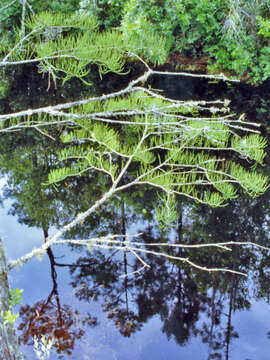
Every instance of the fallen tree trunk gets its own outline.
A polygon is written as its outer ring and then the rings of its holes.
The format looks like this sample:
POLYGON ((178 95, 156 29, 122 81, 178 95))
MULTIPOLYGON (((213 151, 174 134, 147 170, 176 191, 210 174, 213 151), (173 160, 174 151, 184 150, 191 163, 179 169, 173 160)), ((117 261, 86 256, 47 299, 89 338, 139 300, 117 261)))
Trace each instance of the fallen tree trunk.
POLYGON ((13 328, 9 325, 4 324, 2 315, 9 309, 9 303, 8 299, 9 293, 9 288, 7 266, 6 259, 2 241, 0 237, 0 360, 22 360, 23 357, 19 349, 18 339, 13 328))

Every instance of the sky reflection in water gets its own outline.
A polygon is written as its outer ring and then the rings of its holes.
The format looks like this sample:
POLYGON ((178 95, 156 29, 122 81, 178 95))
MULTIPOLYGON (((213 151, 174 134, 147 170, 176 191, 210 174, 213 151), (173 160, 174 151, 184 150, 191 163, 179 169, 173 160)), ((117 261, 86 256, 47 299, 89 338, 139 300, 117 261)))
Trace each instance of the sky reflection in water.
MULTIPOLYGON (((211 323, 203 308, 211 309, 211 276, 202 281, 208 288, 208 305, 204 304, 205 296, 195 289, 192 293, 192 277, 199 279, 200 275, 190 272, 180 264, 180 282, 176 265, 152 259, 152 267, 158 271, 130 279, 126 290, 124 279, 119 279, 119 274, 123 274, 123 266, 116 268, 123 260, 122 253, 112 265, 105 263, 109 253, 105 253, 104 261, 100 255, 96 256, 96 262, 91 264, 91 255, 85 260, 90 261, 81 277, 77 268, 71 276, 68 267, 55 266, 57 277, 53 278, 50 259, 46 254, 42 261, 34 259, 20 268, 11 272, 10 278, 11 288, 24 289, 22 306, 28 305, 32 307, 38 302, 46 302, 50 296, 55 310, 59 305, 62 312, 69 316, 72 323, 68 329, 70 333, 61 333, 68 340, 76 337, 71 354, 62 353, 64 359, 125 360, 161 360, 166 359, 205 360, 209 359, 209 341, 203 344, 200 332, 195 337, 192 326, 201 331, 204 322, 208 324, 208 330, 211 323), (121 325, 121 315, 108 318, 110 307, 106 310, 104 305, 121 293, 121 299, 116 301, 115 307, 125 307, 125 290, 127 291, 129 311, 134 313, 137 330, 133 334, 128 321, 121 325), (176 305, 182 300, 187 302, 182 313, 176 305), (90 324, 81 325, 82 319, 86 318, 89 312, 91 317, 90 324), (78 300, 79 289, 83 289, 84 283, 87 291, 81 293, 83 300, 78 300), (98 275, 104 262, 106 266, 103 277, 98 275), (181 289, 181 300, 177 299, 176 285, 181 289), (189 328, 187 333, 180 328, 181 324, 189 328), (144 306, 143 289, 148 300, 144 306), (76 332, 81 327, 85 332, 81 335, 76 332), (184 342, 180 346, 175 340, 180 333, 178 340, 184 342), (168 314, 163 313, 167 305, 168 314), (181 323, 180 316, 186 318, 181 323), (164 329, 167 323, 167 335, 164 329), (198 320, 195 316, 198 309, 198 320), (89 268, 93 272, 86 273, 89 268), (71 286, 72 281, 77 286, 71 286), (142 295, 139 301, 137 296, 142 295), (157 313, 160 307, 161 314, 157 313), (167 339, 170 332, 171 338, 167 339), (147 309, 142 313, 143 308, 147 309)), ((194 241, 208 233, 212 241, 236 240, 242 231, 247 240, 269 242, 268 236, 269 232, 263 217, 269 207, 269 191, 262 200, 239 203, 229 209, 221 209, 211 212, 205 209, 196 215, 193 228, 191 222, 186 221, 182 235, 184 239, 194 241), (261 224, 265 227, 267 237, 261 224), (203 228, 204 222, 208 225, 203 228)), ((241 311, 232 311, 232 324, 239 337, 231 340, 229 348, 229 360, 269 360, 270 344, 267 334, 270 330, 269 319, 270 308, 264 297, 258 301, 244 296, 240 299, 249 299, 252 304, 249 311, 244 307, 241 311)), ((19 224, 16 216, 6 215, 12 203, 10 199, 4 201, 5 207, 0 209, 0 234, 3 238, 8 258, 15 258, 43 244, 44 238, 43 230, 19 224)), ((190 99, 196 91, 199 99, 206 91, 204 87, 186 80, 178 83, 178 89, 171 83, 166 84, 168 95, 185 94, 190 99), (187 95, 187 88, 191 89, 187 95)), ((80 252, 59 246, 52 249, 55 263, 75 263, 81 257, 87 257, 87 252, 80 252)), ((214 334, 222 333, 223 339, 226 332, 228 308, 230 295, 229 290, 224 293, 222 301, 223 307, 217 317, 222 322, 214 326, 214 334)), ((28 360, 36 359, 31 346, 22 346, 28 360)), ((217 351, 225 360, 225 346, 217 351)), ((54 351, 50 359, 58 359, 58 355, 54 351)), ((244 291, 247 282, 239 286, 244 291)), ((244 112, 250 99, 246 98, 244 112)), ((109 226, 113 223, 113 219, 108 219, 109 226)), ((231 277, 224 277, 229 284, 231 277)), ((219 311, 218 302, 216 297, 216 306, 219 311)), ((161 87, 159 83, 152 86, 161 87)), ((153 225, 152 234, 156 231, 153 225)), ((52 322, 58 319, 51 317, 52 322)), ((88 228, 94 228, 91 223, 88 228)), ((158 234, 154 237, 159 239, 158 234)))
MULTIPOLYGON (((156 359, 157 360, 182 358, 187 359, 206 360, 208 356, 208 345, 202 343, 200 336, 191 338, 186 345, 181 347, 172 339, 168 341, 167 336, 161 332, 162 322, 157 314, 149 320, 137 333, 132 334, 130 338, 121 336, 111 320, 107 319, 106 314, 101 309, 102 299, 88 303, 84 301, 79 301, 74 295, 74 289, 70 285, 70 275, 68 269, 56 267, 59 297, 61 304, 68 304, 73 309, 78 309, 81 315, 89 312, 98 319, 98 325, 91 328, 85 326, 86 332, 80 340, 75 341, 74 349, 70 356, 64 355, 64 358, 77 359, 90 359, 101 360, 105 359, 136 360, 156 359)), ((250 311, 244 311, 233 313, 233 324, 240 337, 232 341, 230 352, 230 359, 254 359, 269 360, 270 341, 267 339, 269 310, 269 305, 263 301, 253 303, 250 311)), ((24 288, 23 304, 33 305, 37 302, 47 298, 52 288, 52 280, 50 276, 50 262, 46 255, 41 262, 35 259, 16 270, 12 271, 10 278, 12 288, 24 288)), ((31 249, 33 245, 38 246, 43 242, 42 233, 39 229, 28 228, 17 223, 16 218, 7 215, 9 201, 5 201, 5 207, 1 209, 0 226, 8 258, 14 258, 23 254, 31 249)), ((62 257, 56 261, 64 263, 75 262, 74 257, 82 256, 62 247, 58 247, 53 250, 55 257, 62 257)), ((28 360, 36 359, 30 346, 22 346, 28 360)), ((52 353, 51 359, 59 358, 56 354, 52 353)), ((201 318, 198 323, 202 322, 201 318)))

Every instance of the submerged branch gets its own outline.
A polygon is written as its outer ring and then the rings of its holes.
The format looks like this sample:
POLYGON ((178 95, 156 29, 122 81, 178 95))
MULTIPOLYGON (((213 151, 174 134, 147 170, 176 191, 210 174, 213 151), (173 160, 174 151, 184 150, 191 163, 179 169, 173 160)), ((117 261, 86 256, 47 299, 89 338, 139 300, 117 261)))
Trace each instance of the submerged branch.
MULTIPOLYGON (((18 118, 26 116, 29 117, 36 114, 48 114, 54 116, 63 116, 73 118, 78 117, 74 114, 58 113, 57 111, 88 104, 88 103, 93 102, 100 102, 125 95, 139 90, 145 92, 154 97, 156 97, 173 103, 174 105, 185 106, 193 108, 200 105, 203 106, 208 106, 211 104, 223 104, 227 101, 215 100, 217 101, 181 101, 170 99, 142 87, 137 87, 137 84, 142 83, 148 80, 151 75, 156 74, 162 74, 166 75, 168 72, 157 72, 151 69, 148 70, 148 71, 138 77, 138 78, 131 81, 126 88, 115 92, 96 97, 93 97, 85 99, 52 106, 48 106, 34 109, 28 109, 13 113, 0 115, 0 121, 18 118)), ((142 112, 134 110, 130 112, 122 114, 125 115, 136 115, 147 114, 148 111, 144 111, 142 112)), ((104 116, 104 113, 101 114, 100 113, 87 115, 91 118, 97 116, 104 116)), ((109 112, 107 114, 109 117, 114 114, 109 112)), ((182 74, 177 72, 173 74, 177 75, 175 76, 182 74)), ((123 115, 117 113, 113 115, 123 115)), ((154 113, 153 109, 151 112, 149 113, 154 113)), ((182 118, 187 119, 187 116, 182 118)))

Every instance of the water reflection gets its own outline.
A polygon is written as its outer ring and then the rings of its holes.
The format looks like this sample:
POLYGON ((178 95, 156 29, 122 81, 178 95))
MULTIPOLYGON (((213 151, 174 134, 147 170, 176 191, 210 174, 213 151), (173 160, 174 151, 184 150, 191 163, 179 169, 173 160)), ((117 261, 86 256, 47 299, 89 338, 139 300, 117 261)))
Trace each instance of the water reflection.
MULTIPOLYGON (((77 260, 76 267, 71 267, 72 286, 76 289, 75 293, 78 298, 87 302, 98 301, 102 304, 103 311, 107 313, 107 318, 112 319, 122 335, 127 336, 141 328, 152 316, 159 315, 162 325, 161 330, 167 335, 168 339, 172 338, 181 346, 187 345, 192 336, 200 336, 203 343, 209 343, 209 359, 215 358, 220 359, 225 352, 225 358, 229 359, 229 346, 232 339, 239 336, 232 326, 232 313, 237 310, 249 309, 250 303, 246 288, 247 282, 235 274, 231 275, 217 274, 201 276, 201 274, 188 266, 185 266, 156 257, 148 256, 143 259, 152 267, 139 276, 121 279, 121 274, 125 275, 127 266, 134 272, 139 265, 137 261, 127 261, 124 256, 120 259, 106 258, 100 251, 96 251, 86 257, 82 257, 77 260), (198 321, 203 317, 204 321, 198 321)), ((151 229, 148 228, 148 236, 145 241, 157 242, 165 239, 150 238, 151 229)), ((239 259, 239 248, 236 249, 237 254, 233 254, 239 259)), ((178 250, 176 255, 182 255, 183 250, 178 250)), ((234 260, 235 270, 239 264, 234 260)))
MULTIPOLYGON (((230 343, 239 336, 233 327, 233 318, 236 311, 251 308, 252 296, 247 288, 248 282, 242 277, 233 274, 204 274, 186 265, 149 255, 142 255, 151 267, 138 276, 125 276, 130 272, 135 271, 140 265, 137 260, 120 251, 109 255, 101 251, 95 250, 79 257, 76 262, 67 264, 56 261, 53 252, 49 249, 50 269, 53 287, 46 300, 39 301, 32 306, 24 305, 20 312, 21 316, 19 328, 22 332, 20 339, 26 344, 32 344, 32 336, 42 334, 54 337, 56 351, 60 354, 71 354, 76 342, 82 338, 86 330, 85 325, 98 326, 98 320, 96 315, 82 314, 67 305, 61 305, 56 273, 56 268, 65 267, 70 268, 72 292, 79 300, 87 303, 91 312, 91 304, 98 303, 110 322, 124 337, 130 337, 138 331, 142 331, 144 326, 152 317, 159 316, 161 323, 161 331, 166 334, 168 339, 173 339, 180 347, 189 346, 190 340, 195 336, 200 337, 202 342, 208 345, 208 359, 229 359, 230 343)), ((251 248, 247 250, 250 261, 248 261, 246 251, 236 247, 228 258, 223 260, 226 264, 251 271, 252 267, 257 267, 254 254, 251 248)), ((164 236, 153 227, 148 225, 142 238, 146 245, 150 242, 164 241, 164 236)), ((192 225, 199 235, 197 222, 186 227, 181 222, 181 227, 177 229, 175 236, 181 237, 181 241, 192 232, 192 225)), ((260 298, 269 296, 268 289, 260 287, 260 270, 253 285, 260 298)), ((213 261, 213 253, 205 251, 202 255, 204 263, 213 261)), ((212 224, 212 230, 206 235, 212 237, 216 226, 212 224)), ((184 249, 177 249, 173 254, 182 255, 184 249)), ((211 214, 217 217, 221 213, 211 214)))
MULTIPOLYGON (((241 334, 235 320, 241 310, 246 316, 256 301, 264 301, 264 317, 270 300, 270 253, 251 246, 250 241, 269 247, 269 223, 270 191, 258 199, 241 198, 225 208, 215 209, 190 203, 182 200, 178 202, 179 218, 170 234, 162 232, 155 223, 154 210, 155 192, 136 189, 131 192, 122 194, 108 202, 93 216, 71 231, 68 236, 81 239, 113 233, 122 234, 123 238, 134 229, 144 234, 137 240, 144 243, 144 249, 151 250, 150 243, 161 243, 159 251, 164 251, 164 243, 171 241, 184 244, 199 244, 230 241, 248 244, 245 246, 233 246, 229 252, 214 248, 187 249, 175 247, 169 251, 170 256, 186 257, 204 267, 222 267, 248 273, 248 278, 228 273, 211 273, 199 271, 182 262, 155 256, 148 253, 140 253, 141 258, 151 267, 138 274, 141 263, 137 258, 121 250, 107 252, 96 250, 85 252, 74 246, 69 248, 72 255, 69 262, 56 258, 54 248, 47 251, 49 266, 47 270, 51 277, 51 287, 46 290, 48 295, 32 304, 25 299, 25 304, 21 307, 19 327, 21 343, 33 346, 33 336, 45 335, 54 339, 54 348, 59 357, 75 356, 82 358, 76 351, 80 343, 89 336, 90 330, 104 332, 104 325, 101 321, 102 316, 106 318, 109 325, 128 341, 142 333, 139 343, 145 350, 147 341, 144 336, 148 324, 157 319, 160 331, 157 336, 157 343, 165 334, 168 341, 162 344, 168 355, 176 343, 178 351, 189 348, 191 358, 198 359, 197 344, 208 348, 204 359, 235 359, 240 357, 231 346, 235 344, 241 348, 237 339, 241 334), (69 270, 69 287, 62 295, 56 274, 64 268, 69 270), (79 310, 70 305, 71 294, 81 304, 79 310)), ((19 222, 28 226, 41 228, 45 240, 52 228, 59 228, 70 221, 76 214, 88 208, 106 188, 106 182, 102 176, 71 178, 56 188, 44 186, 49 170, 55 166, 55 152, 61 144, 57 140, 62 130, 55 128, 53 141, 29 130, 16 134, 4 135, 0 140, 1 157, 0 164, 2 173, 8 175, 3 197, 12 201, 10 214, 17 216, 19 222)), ((125 356, 119 350, 116 359, 133 359, 130 354, 125 356)), ((260 329, 261 338, 270 339, 269 332, 260 329)), ((162 357, 152 349, 149 356, 158 360, 162 357)), ((265 344, 257 358, 264 359, 265 344)), ((134 358, 144 359, 147 355, 135 353, 134 358)), ((256 110, 261 117, 266 104, 256 110)), ((103 347, 101 338, 96 335, 95 342, 103 347)), ((132 349, 132 342, 125 342, 126 349, 132 349)), ((258 104, 258 96, 247 101, 258 104)), ((258 349, 259 340, 251 334, 256 341, 254 345, 258 349)), ((98 355, 98 359, 106 359, 104 353, 98 355)), ((111 347, 117 352, 117 344, 111 347)), ((252 358, 253 353, 245 355, 252 358)), ((256 319, 251 323, 256 326, 256 319)))
POLYGON ((84 328, 86 325, 93 326, 97 326, 97 318, 88 314, 86 317, 82 317, 78 310, 74 310, 67 304, 63 305, 61 304, 57 281, 57 273, 55 268, 56 264, 54 255, 51 249, 47 249, 47 253, 50 260, 51 270, 51 276, 53 284, 53 287, 46 300, 39 301, 32 306, 28 305, 28 304, 21 307, 20 312, 20 324, 17 329, 21 331, 19 339, 22 344, 33 345, 33 340, 36 336, 39 340, 43 336, 53 340, 53 346, 58 354, 64 354, 71 355, 74 348, 75 341, 81 339, 85 332, 84 328))
MULTIPOLYGON (((160 329, 169 339, 173 339, 181 347, 188 346, 192 338, 199 336, 203 344, 208 344, 208 359, 229 359, 230 343, 239 336, 233 325, 234 312, 241 310, 248 310, 251 306, 253 295, 246 278, 233 274, 200 272, 186 264, 145 253, 139 254, 150 268, 135 277, 127 274, 137 271, 140 266, 139 260, 119 250, 109 254, 95 249, 78 258, 75 262, 65 263, 56 261, 52 250, 48 250, 50 269, 53 287, 46 300, 41 300, 31 306, 26 304, 21 308, 20 337, 23 343, 32 345, 34 335, 54 336, 56 351, 60 354, 71 354, 76 342, 83 337, 86 325, 97 326, 98 320, 96 315, 81 314, 67 305, 61 305, 58 289, 56 267, 66 267, 70 268, 71 284, 74 296, 88 304, 91 312, 91 304, 97 302, 110 322, 123 337, 130 337, 138 331, 142 331, 145 324, 153 317, 158 316, 161 322, 160 329)), ((217 241, 256 241, 263 245, 269 243, 267 223, 264 209, 269 202, 267 196, 256 200, 240 199, 227 208, 214 210, 207 207, 203 208, 188 204, 178 204, 183 209, 174 232, 170 233, 170 238, 179 243, 200 243, 217 241)), ((259 252, 250 247, 243 249, 235 245, 230 253, 214 249, 189 250, 176 248, 171 250, 170 255, 190 258, 204 266, 220 266, 246 272, 253 276, 253 285, 255 297, 269 301, 269 289, 265 280, 270 278, 265 270, 265 264, 270 258, 260 256, 259 252)), ((137 221, 143 234, 139 241, 145 242, 145 248, 149 249, 149 243, 164 242, 171 241, 156 226, 152 218, 144 220, 142 215, 124 203, 125 197, 107 206, 115 215, 110 214, 107 224, 125 235, 132 224, 137 221)), ((105 232, 102 224, 90 221, 81 225, 80 235, 88 236, 91 232, 97 235, 105 232)), ((43 214, 44 223, 51 224, 50 217, 43 214)), ((32 219, 33 225, 41 214, 37 211, 37 217, 32 219)), ((30 224, 26 213, 25 224, 30 224)), ((43 229, 45 238, 48 231, 43 229)), ((72 251, 79 252, 76 247, 72 251)))

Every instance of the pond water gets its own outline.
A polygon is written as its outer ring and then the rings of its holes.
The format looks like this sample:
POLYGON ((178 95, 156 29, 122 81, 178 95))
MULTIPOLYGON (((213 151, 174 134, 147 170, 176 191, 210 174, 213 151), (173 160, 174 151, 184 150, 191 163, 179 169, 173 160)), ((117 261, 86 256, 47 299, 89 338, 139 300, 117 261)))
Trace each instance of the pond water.
MULTIPOLYGON (((29 360, 36 359, 33 347, 33 336, 53 336, 55 342, 49 359, 142 360, 184 359, 199 360, 215 359, 238 360, 269 360, 270 348, 270 305, 270 286, 269 253, 251 246, 236 246, 229 252, 213 249, 173 249, 172 255, 186 257, 203 266, 229 268, 247 273, 248 277, 227 273, 209 273, 198 270, 185 263, 145 253, 140 256, 151 266, 140 273, 133 274, 140 266, 137 258, 122 251, 86 250, 79 247, 54 246, 42 259, 34 259, 10 273, 10 287, 24 289, 17 330, 23 352, 29 360)), ((145 243, 171 241, 189 244, 232 241, 251 242, 269 246, 269 227, 270 191, 259 198, 253 199, 243 196, 224 208, 213 209, 207 206, 199 206, 184 200, 179 203, 179 224, 168 232, 162 232, 156 224, 152 206, 153 194, 149 191, 135 191, 123 194, 105 205, 98 213, 70 232, 72 238, 87 238, 91 236, 102 236, 108 233, 119 233, 124 236, 141 233, 137 240, 145 243)), ((41 191, 41 184, 45 181, 51 154, 53 150, 51 145, 29 131, 25 134, 14 134, 5 146, 18 147, 18 153, 13 152, 9 176, 1 179, 3 206, 0 210, 0 235, 3 239, 8 259, 14 259, 43 244, 45 235, 54 233, 61 224, 66 223, 76 214, 86 209, 90 198, 98 197, 101 187, 96 178, 95 187, 92 179, 65 184, 57 191, 41 191), (23 141, 41 146, 36 152, 20 154, 20 147, 23 141), (43 162, 43 167, 35 165, 41 158, 43 162)), ((268 133, 270 98, 264 96, 270 84, 266 84, 256 89, 246 85, 210 84, 205 81, 188 78, 166 79, 156 78, 151 85, 164 89, 168 96, 183 98, 231 98, 233 108, 239 112, 245 112, 250 120, 262 122, 264 135, 268 133)), ((64 94, 53 93, 55 103, 64 94)), ((264 171, 269 173, 269 156, 264 171)), ((21 90, 21 98, 25 93, 25 83, 21 90)), ((45 92, 38 85, 37 92, 45 92)))

